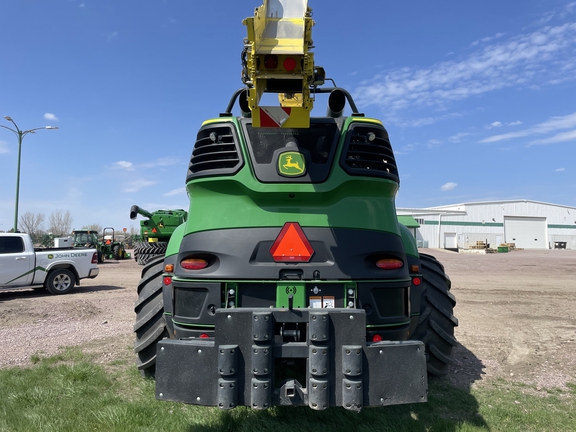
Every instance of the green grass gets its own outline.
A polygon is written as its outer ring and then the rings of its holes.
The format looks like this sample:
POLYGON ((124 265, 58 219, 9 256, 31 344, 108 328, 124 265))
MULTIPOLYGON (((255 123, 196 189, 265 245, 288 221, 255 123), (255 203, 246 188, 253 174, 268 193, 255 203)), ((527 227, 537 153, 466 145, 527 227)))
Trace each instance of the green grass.
POLYGON ((158 401, 154 399, 154 382, 141 378, 130 360, 99 365, 79 349, 67 349, 62 354, 51 357, 35 356, 32 367, 0 370, 0 431, 161 431, 261 431, 298 432, 327 430, 336 431, 559 431, 576 430, 576 385, 570 385, 568 390, 552 389, 540 391, 528 386, 502 381, 488 383, 470 392, 455 388, 440 380, 431 380, 428 403, 381 408, 365 409, 359 414, 336 408, 318 412, 302 407, 295 408, 277 407, 262 412, 240 407, 230 411, 158 401))

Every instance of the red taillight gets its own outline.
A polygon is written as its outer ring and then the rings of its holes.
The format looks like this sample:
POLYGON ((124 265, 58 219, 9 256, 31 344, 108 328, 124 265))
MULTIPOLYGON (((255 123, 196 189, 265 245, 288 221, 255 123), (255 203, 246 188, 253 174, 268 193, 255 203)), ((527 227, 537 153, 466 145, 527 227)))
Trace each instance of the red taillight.
POLYGON ((202 333, 200 336, 201 339, 205 339, 209 338, 209 335, 205 333, 202 333))
POLYGON ((377 334, 375 334, 372 339, 373 342, 381 342, 383 340, 381 335, 377 334))
POLYGON ((421 283, 421 279, 418 277, 414 277, 412 281, 415 286, 419 286, 421 283))
POLYGON ((91 262, 93 264, 97 264, 98 262, 98 253, 96 252, 94 252, 91 262))
POLYGON ((376 261, 376 266, 381 269, 388 270, 394 270, 402 268, 404 264, 402 260, 391 258, 387 258, 385 259, 380 259, 376 261))
POLYGON ((168 277, 164 277, 163 281, 166 286, 170 285, 172 282, 172 278, 167 276, 168 277))
POLYGON ((198 258, 187 258, 182 260, 180 264, 182 268, 189 270, 200 270, 205 268, 208 266, 208 262, 204 259, 198 258))
POLYGON ((270 55, 265 55, 264 60, 264 67, 267 69, 276 69, 278 66, 278 56, 276 55, 268 54, 270 55))
POLYGON ((296 67, 296 61, 294 58, 288 57, 284 59, 283 65, 284 69, 289 72, 292 72, 296 67))

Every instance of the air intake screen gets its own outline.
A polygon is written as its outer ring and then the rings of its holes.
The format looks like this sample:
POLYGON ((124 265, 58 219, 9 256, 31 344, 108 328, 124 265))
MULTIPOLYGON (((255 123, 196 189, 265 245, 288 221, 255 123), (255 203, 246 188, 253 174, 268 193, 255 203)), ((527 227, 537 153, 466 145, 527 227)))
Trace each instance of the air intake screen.
POLYGON ((187 177, 187 181, 194 178, 202 176, 228 174, 235 174, 242 166, 242 162, 241 153, 239 149, 237 136, 233 128, 229 126, 216 125, 202 128, 198 133, 197 139, 192 153, 187 177))
POLYGON ((353 125, 348 132, 347 139, 342 156, 341 164, 344 170, 351 175, 357 175, 379 177, 384 177, 399 182, 398 172, 396 163, 386 130, 384 128, 376 126, 353 125))

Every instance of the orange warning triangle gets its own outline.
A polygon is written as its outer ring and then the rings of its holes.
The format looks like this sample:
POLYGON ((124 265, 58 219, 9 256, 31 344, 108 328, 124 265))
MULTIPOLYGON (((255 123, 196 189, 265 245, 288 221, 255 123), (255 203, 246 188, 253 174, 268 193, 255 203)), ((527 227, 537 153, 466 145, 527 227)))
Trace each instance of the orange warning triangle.
POLYGON ((295 222, 286 222, 271 248, 270 252, 275 262, 309 262, 314 252, 312 247, 299 224, 295 222))

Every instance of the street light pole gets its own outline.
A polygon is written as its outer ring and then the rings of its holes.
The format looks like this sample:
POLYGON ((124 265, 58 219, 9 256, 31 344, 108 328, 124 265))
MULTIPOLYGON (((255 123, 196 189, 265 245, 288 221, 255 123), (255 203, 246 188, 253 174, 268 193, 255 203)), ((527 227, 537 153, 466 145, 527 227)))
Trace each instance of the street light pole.
POLYGON ((18 138, 18 156, 17 169, 16 192, 15 206, 14 225, 14 232, 18 231, 17 227, 18 223, 18 214, 19 192, 20 173, 21 157, 21 152, 23 137, 30 133, 35 133, 36 130, 46 129, 50 129, 54 130, 59 128, 58 127, 50 126, 41 127, 23 131, 19 129, 19 128, 14 121, 10 116, 4 116, 4 118, 12 123, 16 129, 15 130, 6 126, 0 125, 0 127, 7 129, 14 133, 18 138))

